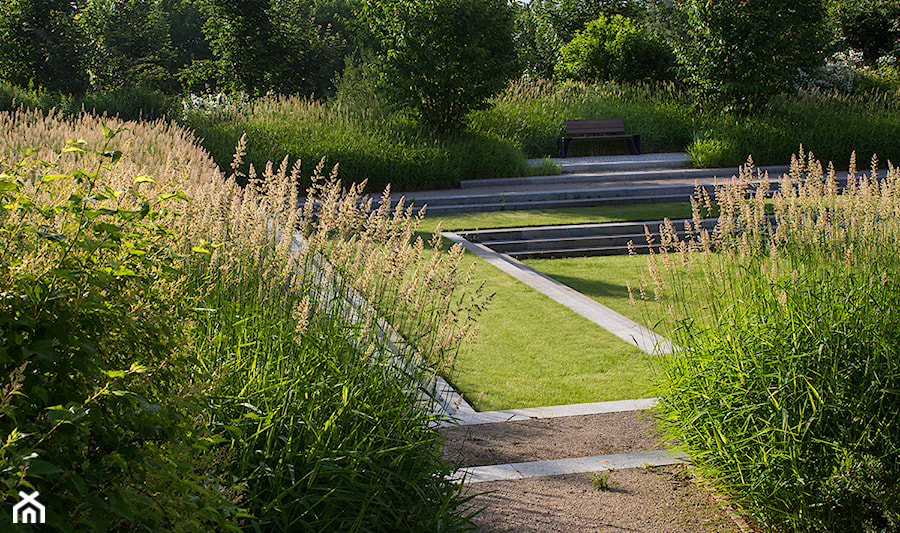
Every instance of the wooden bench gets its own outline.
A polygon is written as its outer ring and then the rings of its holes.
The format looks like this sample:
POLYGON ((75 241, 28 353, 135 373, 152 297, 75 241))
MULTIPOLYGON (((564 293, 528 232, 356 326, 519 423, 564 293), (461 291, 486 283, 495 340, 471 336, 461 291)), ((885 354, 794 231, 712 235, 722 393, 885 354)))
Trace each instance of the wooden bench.
POLYGON ((619 118, 611 119, 597 119, 565 120, 565 135, 558 139, 558 156, 565 159, 568 155, 570 144, 574 141, 601 140, 625 140, 631 153, 637 155, 641 153, 641 138, 639 134, 626 134, 623 119, 619 118))

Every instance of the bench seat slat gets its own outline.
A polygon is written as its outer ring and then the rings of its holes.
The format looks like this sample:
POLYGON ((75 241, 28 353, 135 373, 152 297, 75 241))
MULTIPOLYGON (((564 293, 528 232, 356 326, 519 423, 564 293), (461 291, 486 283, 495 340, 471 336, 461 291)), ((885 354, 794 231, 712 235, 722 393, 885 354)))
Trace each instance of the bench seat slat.
POLYGON ((625 134, 624 120, 620 118, 612 119, 591 119, 569 120, 564 121, 565 129, 565 135, 559 138, 558 143, 559 157, 567 157, 569 145, 574 141, 595 140, 626 140, 630 151, 634 154, 640 154, 641 149, 640 134, 625 134))
POLYGON ((565 120, 566 134, 601 133, 625 133, 624 123, 624 119, 588 119, 584 120, 565 120))

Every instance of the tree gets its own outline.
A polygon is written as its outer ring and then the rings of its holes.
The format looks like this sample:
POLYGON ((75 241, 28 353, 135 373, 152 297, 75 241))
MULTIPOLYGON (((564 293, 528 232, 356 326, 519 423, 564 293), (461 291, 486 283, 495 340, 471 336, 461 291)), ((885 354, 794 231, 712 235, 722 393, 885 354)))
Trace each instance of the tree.
POLYGON ((673 26, 676 43, 676 53, 696 87, 705 93, 716 96, 733 109, 748 112, 765 102, 768 97, 787 88, 799 69, 808 71, 819 65, 826 40, 824 22, 825 12, 822 0, 676 0, 672 2, 661 0, 658 4, 660 11, 673 26))
POLYGON ((381 86, 388 100, 412 110, 422 122, 441 130, 448 130, 459 126, 468 111, 485 107, 488 99, 504 88, 508 80, 518 72, 513 37, 513 12, 505 0, 370 0, 366 7, 366 17, 380 44, 381 86))
POLYGON ((615 15, 620 15, 637 20, 641 18, 645 10, 642 0, 532 0, 533 9, 549 19, 550 23, 563 42, 568 42, 575 37, 576 32, 581 31, 588 22, 595 20, 601 16, 611 17, 615 15))
POLYGON ((674 77, 674 55, 671 49, 663 42, 649 35, 645 29, 631 19, 618 15, 609 18, 602 16, 588 23, 583 31, 578 31, 572 40, 562 48, 561 59, 555 69, 555 78, 560 79, 571 79, 583 81, 593 81, 612 80, 628 82, 645 81, 672 81, 674 77))
POLYGON ((865 1, 841 1, 831 0, 830 5, 832 16, 836 19, 839 34, 838 39, 844 49, 849 48, 861 52, 866 63, 874 66, 882 56, 896 53, 900 36, 900 3, 895 0, 865 1))
POLYGON ((341 13, 349 12, 349 4, 338 0, 326 1, 284 0, 205 0, 207 18, 204 29, 215 58, 215 69, 227 86, 253 94, 272 92, 283 94, 309 94, 327 92, 331 89, 331 80, 342 67, 344 54, 349 53, 346 36, 337 33, 338 22, 344 23, 341 13), (322 11, 333 11, 335 18, 331 20, 322 11))
POLYGON ((170 35, 169 16, 161 0, 90 0, 80 14, 86 32, 91 38, 89 67, 92 89, 104 91, 113 90, 136 85, 152 89, 159 89, 171 92, 177 88, 175 73, 177 69, 175 64, 176 54, 170 35))
POLYGON ((555 65, 558 61, 563 44, 546 13, 540 11, 537 0, 527 3, 515 4, 515 24, 514 39, 519 61, 524 75, 533 78, 552 78, 555 65))
POLYGON ((31 85, 49 90, 70 93, 82 92, 87 87, 87 77, 84 70, 84 39, 75 21, 77 12, 72 0, 4 0, 0 5, 0 79, 22 87, 31 85))

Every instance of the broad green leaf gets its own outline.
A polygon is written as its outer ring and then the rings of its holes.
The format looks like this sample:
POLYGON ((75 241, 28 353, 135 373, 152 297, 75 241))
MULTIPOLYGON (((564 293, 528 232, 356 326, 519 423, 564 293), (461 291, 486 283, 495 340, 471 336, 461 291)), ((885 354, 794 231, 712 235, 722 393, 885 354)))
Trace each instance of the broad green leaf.
POLYGON ((149 370, 150 369, 145 366, 138 363, 132 363, 132 364, 128 372, 131 373, 145 373, 149 371, 149 370))
POLYGON ((54 474, 62 472, 62 470, 50 462, 38 459, 33 459, 28 462, 27 473, 29 474, 41 476, 54 474))
POLYGON ((145 183, 152 183, 156 184, 157 182, 148 176, 146 175, 139 175, 141 176, 137 176, 134 180, 134 184, 145 183))
POLYGON ((62 174, 47 174, 42 177, 41 182, 42 183, 46 183, 54 181, 59 179, 68 177, 68 175, 62 174))
POLYGON ((69 153, 74 152, 81 152, 81 153, 85 152, 85 150, 77 146, 73 145, 69 145, 64 148, 61 152, 61 154, 69 153))
POLYGON ((37 230, 34 232, 40 237, 54 242, 58 242, 66 240, 66 235, 62 233, 52 232, 45 232, 37 230))
MULTIPOLYGON (((14 191, 18 190, 19 186, 16 182, 3 179, 0 179, 0 192, 5 191, 14 191)), ((13 177, 5 174, 1 174, 0 178, 9 177, 13 177)))
POLYGON ((106 139, 110 139, 114 137, 116 133, 110 128, 104 124, 100 124, 100 128, 104 135, 106 139))
POLYGON ((166 201, 175 198, 185 201, 190 203, 190 198, 182 191, 175 191, 175 192, 164 194, 160 196, 161 201, 166 201))
POLYGON ((119 233, 123 231, 122 227, 116 225, 103 222, 100 222, 94 225, 96 231, 103 232, 107 233, 111 235, 119 233))
POLYGON ((119 266, 113 273, 114 276, 122 277, 127 276, 135 276, 138 274, 133 270, 124 266, 119 266))

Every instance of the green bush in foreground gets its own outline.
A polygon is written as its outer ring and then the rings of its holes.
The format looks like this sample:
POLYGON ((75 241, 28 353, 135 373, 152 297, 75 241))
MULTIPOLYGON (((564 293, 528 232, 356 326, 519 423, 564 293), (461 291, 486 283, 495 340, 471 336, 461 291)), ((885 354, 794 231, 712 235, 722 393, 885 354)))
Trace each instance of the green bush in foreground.
POLYGON ((412 240, 417 222, 407 210, 368 210, 355 187, 345 192, 335 179, 317 184, 306 207, 297 205, 296 169, 267 167, 260 176, 244 176, 246 189, 223 176, 186 130, 164 123, 111 123, 115 130, 88 115, 71 118, 22 112, 0 115, 5 136, 1 137, 0 214, 0 361, 4 372, 0 392, 0 479, 5 497, 15 502, 18 491, 39 490, 49 523, 59 531, 186 531, 244 529, 254 531, 386 531, 461 530, 469 523, 456 508, 463 501, 437 451, 440 441, 432 422, 429 383, 438 369, 446 370, 456 344, 469 331, 484 297, 457 294, 467 279, 459 247, 446 254, 412 240), (392 343, 379 316, 388 319, 412 344, 392 343), (63 148, 29 150, 30 144, 63 148))
MULTIPOLYGON (((662 239, 668 250, 650 262, 657 294, 666 299, 681 322, 672 337, 679 350, 663 362, 659 410, 666 436, 677 438, 700 472, 769 531, 900 532, 900 495, 895 489, 900 470, 900 330, 900 265, 893 246, 900 232, 900 173, 893 168, 883 180, 854 176, 842 195, 834 182, 812 159, 805 165, 800 158, 774 195, 775 227, 767 222, 765 189, 748 199, 745 193, 752 173, 745 169, 740 179, 718 190, 715 200, 722 212, 715 232, 691 231, 691 238, 680 243, 673 232, 662 239), (705 304, 686 302, 682 295, 709 294, 705 304), (693 269, 705 288, 689 285, 693 269)), ((696 218, 700 217, 702 202, 696 202, 696 218)))

